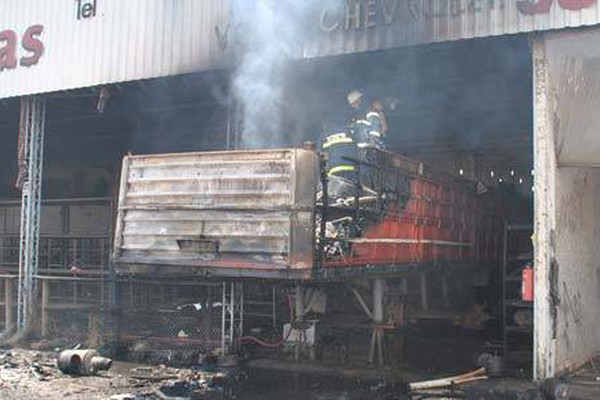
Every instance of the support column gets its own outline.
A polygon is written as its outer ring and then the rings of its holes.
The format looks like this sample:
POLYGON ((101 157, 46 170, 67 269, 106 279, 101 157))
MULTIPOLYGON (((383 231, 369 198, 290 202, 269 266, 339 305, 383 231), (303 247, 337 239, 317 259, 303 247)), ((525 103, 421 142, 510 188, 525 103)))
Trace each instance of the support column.
POLYGON ((450 306, 449 291, 449 285, 448 280, 449 278, 447 273, 443 272, 442 273, 442 292, 444 304, 445 308, 450 306))
POLYGON ((305 291, 303 286, 301 285, 297 285, 296 287, 295 306, 295 318, 296 322, 298 322, 302 321, 304 315, 305 295, 305 291))
POLYGON ((244 322, 244 303, 243 284, 240 282, 224 282, 222 285, 222 320, 221 341, 222 355, 225 356, 235 349, 238 343, 238 339, 243 336, 244 322))
POLYGON ((228 285, 225 281, 222 284, 222 302, 221 325, 221 355, 224 356, 228 353, 228 336, 227 334, 228 328, 227 324, 229 311, 228 300, 228 285))
POLYGON ((14 280, 11 278, 7 278, 4 280, 5 298, 5 333, 9 334, 13 331, 15 322, 14 319, 14 280))
POLYGON ((408 294, 408 278, 404 277, 406 278, 402 278, 401 283, 401 291, 402 295, 407 296, 408 294))
POLYGON ((369 358, 370 363, 375 363, 375 352, 377 352, 377 362, 380 367, 384 364, 384 304, 385 280, 378 278, 373 281, 373 329, 371 341, 371 346, 369 358))
POLYGON ((49 335, 49 325, 48 310, 50 295, 50 285, 48 280, 42 280, 41 297, 42 295, 41 308, 41 336, 44 338, 49 335))
POLYGON ((534 183, 535 198, 534 231, 534 258, 535 280, 534 323, 534 379, 538 381, 554 377, 555 373, 556 319, 556 309, 551 302, 551 267, 554 250, 553 235, 553 230, 555 211, 555 173, 557 166, 554 133, 554 118, 552 110, 551 91, 551 84, 544 36, 540 34, 534 38, 533 44, 534 100, 534 166, 535 170, 534 183))
POLYGON ((382 324, 384 320, 384 307, 383 303, 384 291, 384 280, 380 279, 375 279, 373 285, 373 319, 376 324, 382 324))
POLYGON ((37 291, 36 279, 38 270, 40 207, 42 176, 46 104, 44 99, 40 97, 24 97, 21 101, 21 114, 19 138, 19 184, 22 190, 20 233, 19 280, 18 297, 17 328, 19 333, 26 333, 30 328, 32 318, 35 311, 37 291))
POLYGON ((277 329, 277 293, 275 284, 273 284, 272 287, 272 326, 274 330, 277 329))
MULTIPOLYGON (((206 348, 209 348, 210 342, 212 338, 211 334, 213 321, 212 319, 213 295, 213 286, 208 286, 206 290, 205 298, 202 317, 203 330, 203 340, 204 338, 206 348)), ((164 300, 160 302, 164 305, 164 300)))
POLYGON ((296 343, 294 350, 294 354, 296 361, 299 361, 301 357, 302 345, 303 345, 301 331, 298 323, 302 322, 304 317, 305 297, 305 291, 302 285, 298 284, 296 287, 295 306, 295 317, 296 327, 292 325, 291 329, 296 329, 297 333, 298 333, 296 343))
POLYGON ((421 303, 421 307, 422 311, 427 311, 429 310, 428 295, 427 274, 427 272, 423 271, 420 274, 420 287, 421 303))

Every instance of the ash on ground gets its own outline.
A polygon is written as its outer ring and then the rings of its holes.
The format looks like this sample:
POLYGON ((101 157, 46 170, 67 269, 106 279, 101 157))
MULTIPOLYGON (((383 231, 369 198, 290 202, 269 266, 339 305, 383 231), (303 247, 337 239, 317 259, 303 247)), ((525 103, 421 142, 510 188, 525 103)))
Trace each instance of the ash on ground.
POLYGON ((71 376, 62 373, 56 366, 57 352, 50 352, 15 349, 0 349, 0 399, 36 400, 42 398, 46 399, 101 400, 162 400, 171 398, 197 400, 225 400, 235 398, 244 376, 238 371, 215 370, 209 371, 192 368, 173 368, 162 365, 156 366, 146 366, 123 362, 115 362, 109 371, 101 372, 93 376, 71 376))

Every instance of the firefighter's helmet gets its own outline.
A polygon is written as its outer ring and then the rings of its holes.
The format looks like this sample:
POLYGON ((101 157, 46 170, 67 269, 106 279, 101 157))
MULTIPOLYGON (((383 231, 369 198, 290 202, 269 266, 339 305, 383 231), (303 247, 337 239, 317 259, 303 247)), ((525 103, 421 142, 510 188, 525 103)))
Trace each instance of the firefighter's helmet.
POLYGON ((363 98, 363 94, 360 91, 356 90, 352 90, 352 91, 348 93, 347 98, 348 104, 352 105, 353 104, 359 101, 363 98))

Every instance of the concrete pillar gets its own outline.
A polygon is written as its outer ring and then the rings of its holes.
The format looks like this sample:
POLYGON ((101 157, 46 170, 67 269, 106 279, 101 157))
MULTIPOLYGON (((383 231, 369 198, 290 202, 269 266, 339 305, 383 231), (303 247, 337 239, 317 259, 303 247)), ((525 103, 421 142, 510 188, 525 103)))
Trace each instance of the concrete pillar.
POLYGON ((14 328, 15 323, 14 316, 14 285, 15 281, 9 277, 4 280, 5 298, 5 329, 6 333, 10 333, 14 328))
POLYGON ((47 337, 49 333, 49 325, 48 310, 50 294, 49 284, 49 280, 43 280, 41 287, 41 294, 42 298, 41 303, 41 337, 47 337))
POLYGON ((533 44, 534 104, 534 167, 535 171, 534 182, 535 198, 534 237, 535 298, 534 307, 534 379, 538 381, 551 378, 555 375, 556 317, 549 294, 551 290, 551 260, 553 256, 553 217, 555 213, 555 183, 556 157, 554 133, 554 121, 548 60, 546 56, 546 46, 544 36, 540 34, 534 37, 533 44))

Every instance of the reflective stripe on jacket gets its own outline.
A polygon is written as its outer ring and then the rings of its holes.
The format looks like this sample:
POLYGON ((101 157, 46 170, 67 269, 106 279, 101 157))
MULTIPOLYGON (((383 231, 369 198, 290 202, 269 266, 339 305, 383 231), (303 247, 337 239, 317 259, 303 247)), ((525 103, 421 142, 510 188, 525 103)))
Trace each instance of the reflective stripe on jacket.
POLYGON ((358 148, 351 134, 346 132, 339 132, 325 137, 322 144, 322 149, 328 156, 327 174, 332 175, 337 174, 352 173, 356 170, 356 166, 350 161, 347 159, 357 159, 358 155, 358 148))

